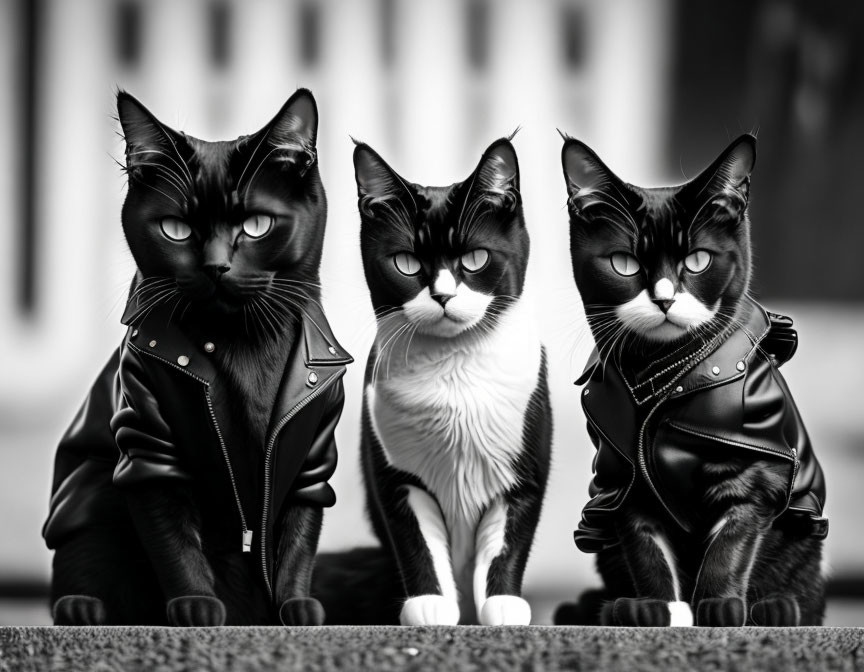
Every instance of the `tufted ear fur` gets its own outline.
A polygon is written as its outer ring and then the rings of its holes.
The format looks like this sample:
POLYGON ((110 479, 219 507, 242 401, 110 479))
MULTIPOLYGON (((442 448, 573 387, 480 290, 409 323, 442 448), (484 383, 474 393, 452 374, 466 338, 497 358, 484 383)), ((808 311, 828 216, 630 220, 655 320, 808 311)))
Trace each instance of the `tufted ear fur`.
POLYGON ((515 209, 521 201, 519 186, 520 179, 518 161, 514 148, 509 139, 503 138, 492 143, 485 151, 479 162, 474 174, 469 198, 483 198, 497 206, 511 211, 515 209))
POLYGON ((316 145, 317 141, 318 117, 317 105, 313 95, 308 89, 301 88, 296 91, 282 107, 275 117, 262 129, 250 138, 249 144, 254 147, 256 154, 263 154, 261 161, 270 160, 281 164, 284 169, 297 169, 302 176, 314 165, 317 159, 316 145), (262 144, 267 146, 266 152, 261 151, 262 144))
POLYGON ((750 177, 755 165, 756 153, 756 137, 750 134, 744 134, 732 142, 711 165, 682 188, 682 197, 690 200, 701 211, 710 212, 715 215, 724 215, 734 221, 738 221, 744 213, 749 202, 750 186, 750 177))
POLYGON ((126 145, 126 167, 132 177, 140 176, 140 171, 147 167, 166 161, 171 161, 170 157, 180 158, 180 148, 186 145, 183 135, 162 124, 152 113, 130 94, 120 90, 117 96, 117 109, 126 145))
POLYGON ((565 136, 565 143, 562 149, 562 162, 567 189, 570 199, 587 197, 593 191, 602 191, 621 184, 621 180, 603 163, 592 149, 578 140, 565 136))
POLYGON ((372 207, 376 204, 404 197, 408 194, 406 182, 385 162, 381 156, 365 143, 357 142, 354 152, 353 158, 360 211, 370 217, 372 207))

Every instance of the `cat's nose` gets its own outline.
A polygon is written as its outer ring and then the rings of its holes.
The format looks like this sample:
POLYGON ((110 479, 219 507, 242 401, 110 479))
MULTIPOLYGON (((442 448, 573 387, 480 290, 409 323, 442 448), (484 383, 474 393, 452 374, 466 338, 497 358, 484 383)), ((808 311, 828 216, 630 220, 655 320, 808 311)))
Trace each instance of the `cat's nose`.
POLYGON ((664 314, 667 313, 670 308, 675 301, 675 299, 654 299, 653 302, 662 310, 664 314))
POLYGON ((447 302, 455 296, 454 294, 442 293, 432 293, 431 298, 437 302, 443 307, 445 307, 447 302))
POLYGON ((204 264, 204 268, 207 273, 212 279, 217 280, 223 275, 229 271, 231 267, 227 262, 216 262, 214 263, 210 263, 204 264))

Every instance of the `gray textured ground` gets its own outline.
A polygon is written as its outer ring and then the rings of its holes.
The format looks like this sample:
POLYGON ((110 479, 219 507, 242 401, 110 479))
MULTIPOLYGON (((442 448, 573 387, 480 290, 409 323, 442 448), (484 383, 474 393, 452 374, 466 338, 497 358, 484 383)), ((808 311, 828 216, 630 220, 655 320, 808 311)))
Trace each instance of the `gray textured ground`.
POLYGON ((543 627, 488 628, 466 626, 454 628, 395 628, 375 627, 170 629, 166 628, 0 628, 0 671, 88 670, 109 671, 242 670, 376 670, 443 670, 450 672, 493 670, 605 670, 674 672, 678 670, 753 670, 761 672, 804 670, 864 670, 864 628, 741 629, 647 629, 543 627))

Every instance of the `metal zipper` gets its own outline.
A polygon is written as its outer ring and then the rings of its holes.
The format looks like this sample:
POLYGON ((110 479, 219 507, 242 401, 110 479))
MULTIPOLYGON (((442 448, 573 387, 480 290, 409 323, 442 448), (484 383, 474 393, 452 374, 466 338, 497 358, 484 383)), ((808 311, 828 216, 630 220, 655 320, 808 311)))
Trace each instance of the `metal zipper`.
POLYGON ((786 454, 779 450, 729 440, 722 437, 706 434, 674 422, 669 422, 669 426, 686 433, 713 441, 720 442, 738 448, 752 450, 763 453, 781 457, 788 460, 792 460, 797 463, 797 450, 792 447, 792 456, 786 454))
POLYGON ((650 420, 654 413, 663 404, 664 398, 653 407, 644 420, 640 429, 637 450, 637 456, 643 476, 657 499, 676 523, 678 519, 668 507, 656 488, 648 472, 644 448, 644 439, 645 431, 650 420))
POLYGON ((319 387, 299 402, 284 416, 280 420, 274 428, 268 441, 265 453, 264 495, 261 528, 261 559, 264 581, 271 600, 273 599, 273 591, 270 579, 266 550, 267 532, 267 525, 269 514, 269 502, 272 486, 270 464, 276 440, 280 431, 293 417, 309 403, 327 389, 334 382, 340 379, 345 373, 344 367, 341 372, 336 373, 319 387))
POLYGON ((248 528, 237 488, 235 479, 224 439, 218 424, 209 391, 210 383, 204 379, 188 370, 152 352, 144 350, 128 342, 129 347, 141 354, 145 355, 164 363, 196 380, 205 386, 205 396, 211 419, 218 438, 228 471, 237 508, 243 529, 242 536, 242 551, 246 553, 251 552, 253 533, 248 528))
POLYGON ((251 548, 253 533, 248 527, 246 521, 229 456, 215 413, 209 391, 209 384, 205 389, 205 395, 212 422, 217 435, 227 468, 237 508, 243 529, 242 538, 242 550, 245 554, 251 552, 251 548))

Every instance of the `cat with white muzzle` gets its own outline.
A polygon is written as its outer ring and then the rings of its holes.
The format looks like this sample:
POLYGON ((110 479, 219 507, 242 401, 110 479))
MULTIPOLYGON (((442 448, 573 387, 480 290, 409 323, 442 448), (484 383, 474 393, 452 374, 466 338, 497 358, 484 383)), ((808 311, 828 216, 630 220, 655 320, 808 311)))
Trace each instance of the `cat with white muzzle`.
POLYGON ((566 137, 562 157, 568 194, 573 272, 598 349, 576 384, 585 384, 581 397, 596 455, 590 495, 574 538, 581 551, 594 554, 606 588, 584 594, 579 602, 560 607, 555 622, 636 626, 688 625, 739 626, 747 624, 785 626, 821 624, 824 611, 824 580, 820 571, 822 544, 829 524, 822 514, 825 498, 824 478, 790 391, 777 368, 793 356, 798 340, 789 318, 767 312, 750 296, 751 255, 747 209, 756 138, 747 134, 734 141, 705 171, 683 186, 647 189, 622 182, 584 143, 566 137))
POLYGON ((361 244, 364 267, 378 326, 365 380, 361 452, 369 512, 376 532, 398 572, 401 624, 528 624, 532 614, 521 594, 522 577, 540 512, 548 474, 551 442, 551 420, 546 375, 546 358, 523 288, 530 244, 522 215, 517 157, 509 139, 501 139, 488 147, 470 178, 448 187, 425 187, 405 181, 366 144, 357 145, 354 156, 361 220, 361 244))

